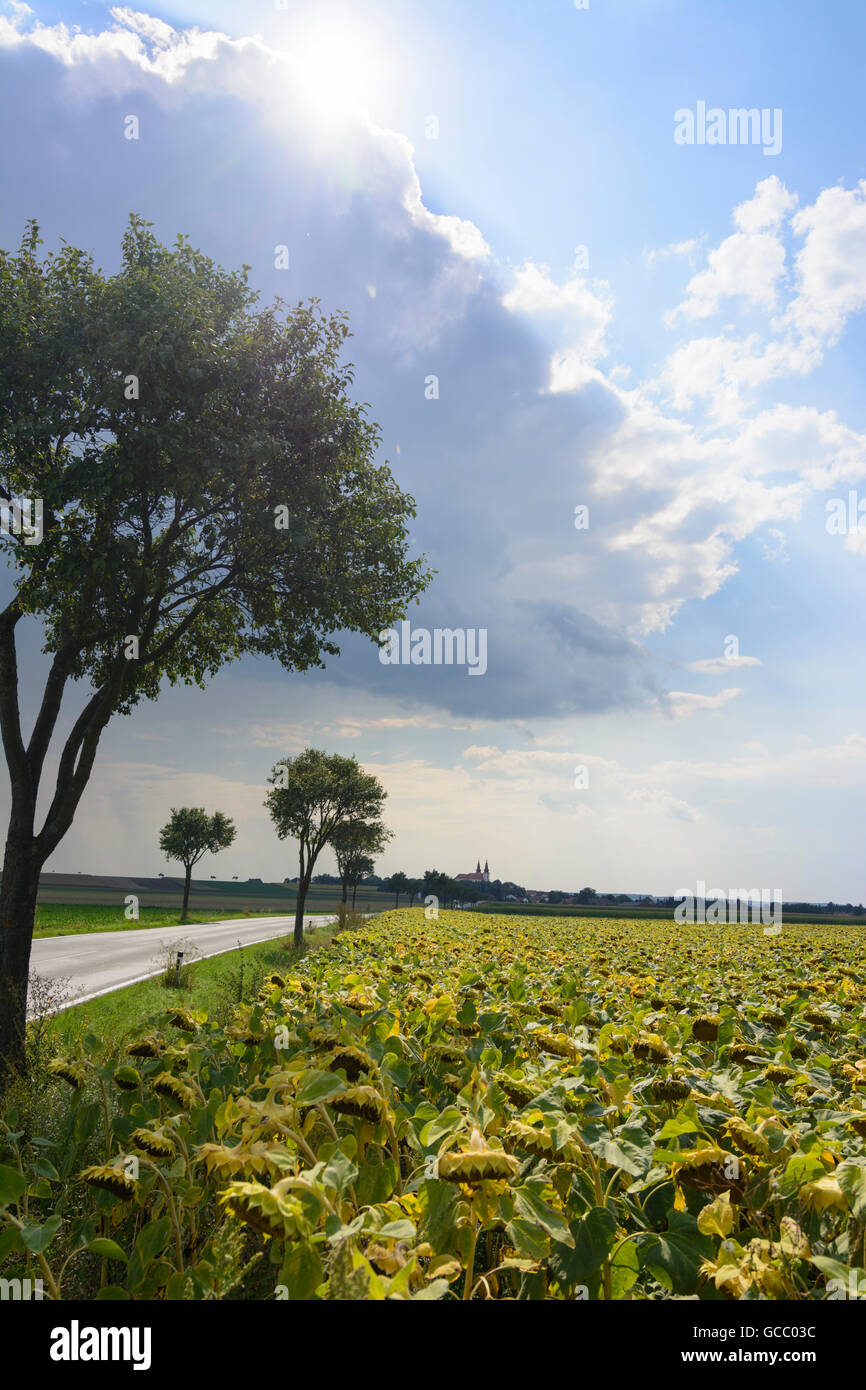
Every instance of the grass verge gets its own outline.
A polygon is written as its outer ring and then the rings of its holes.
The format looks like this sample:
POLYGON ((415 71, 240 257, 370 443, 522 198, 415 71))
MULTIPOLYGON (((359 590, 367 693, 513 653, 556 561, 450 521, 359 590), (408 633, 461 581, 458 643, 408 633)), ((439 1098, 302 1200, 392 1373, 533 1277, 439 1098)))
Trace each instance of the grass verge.
MULTIPOLYGON (((74 1048, 87 1033, 106 1039, 106 1053, 114 1054, 125 1038, 173 1006, 179 1005, 191 1009, 206 1009, 211 1016, 227 1013, 243 1000, 254 998, 264 976, 271 970, 283 971, 299 958, 290 935, 191 962, 182 968, 179 985, 174 984, 175 971, 166 959, 166 973, 136 984, 124 987, 67 1009, 51 1018, 47 1025, 53 1049, 64 1052, 74 1048)), ((337 932, 337 923, 314 930, 305 940, 304 952, 327 945, 337 932)))

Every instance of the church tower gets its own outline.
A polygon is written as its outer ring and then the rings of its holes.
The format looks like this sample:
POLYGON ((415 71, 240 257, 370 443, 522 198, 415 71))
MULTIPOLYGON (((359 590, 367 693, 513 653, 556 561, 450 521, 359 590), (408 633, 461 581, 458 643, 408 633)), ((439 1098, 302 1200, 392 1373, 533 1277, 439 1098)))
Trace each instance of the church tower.
MULTIPOLYGON (((486 882, 490 882, 490 878, 488 862, 486 859, 483 874, 483 880, 486 882)), ((480 867, 480 860, 479 865, 480 867)))

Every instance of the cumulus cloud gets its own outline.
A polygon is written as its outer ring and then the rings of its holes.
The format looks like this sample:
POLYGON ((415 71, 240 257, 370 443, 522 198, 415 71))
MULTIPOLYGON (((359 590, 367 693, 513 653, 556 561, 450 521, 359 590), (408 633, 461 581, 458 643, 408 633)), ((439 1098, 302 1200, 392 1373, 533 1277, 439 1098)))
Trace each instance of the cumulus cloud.
MULTIPOLYGON (((481 228, 452 210, 436 213, 427 207, 408 138, 350 114, 319 130, 293 81, 293 59, 258 40, 176 27, 127 7, 114 7, 110 26, 93 35, 41 22, 19 3, 0 28, 6 74, 27 79, 36 159, 15 151, 21 204, 3 210, 6 232, 37 207, 72 209, 68 224, 45 228, 96 249, 103 264, 110 264, 129 208, 151 215, 167 239, 181 229, 225 263, 252 262, 254 279, 267 298, 288 288, 272 268, 275 243, 292 244, 291 297, 327 292, 328 304, 351 312, 359 390, 385 428, 384 453, 419 504, 415 539, 439 573, 412 619, 417 625, 487 629, 488 675, 475 681, 458 668, 383 668, 374 644, 352 637, 326 679, 401 706, 381 718, 408 719, 421 707, 435 727, 658 706, 664 694, 642 638, 670 626, 685 603, 715 595, 737 570, 737 546, 760 528, 796 524, 812 491, 866 473, 866 439, 829 410, 771 402, 754 409, 752 395, 775 377, 812 371, 845 321, 863 305, 863 190, 828 189, 805 209, 776 177, 763 180, 732 212, 734 228, 688 282, 676 321, 701 324, 721 309, 747 312, 751 327, 688 338, 673 350, 655 379, 624 388, 627 364, 607 365, 616 310, 610 286, 575 273, 558 282, 544 264, 502 265, 481 228), (135 150, 118 135, 127 93, 135 91, 147 137, 135 150), (577 504, 589 507, 589 528, 573 526, 577 504), (438 380, 438 397, 424 396, 429 377, 438 380), (802 244, 790 263, 786 238, 802 244)), ((678 693, 666 705, 673 715, 718 711, 720 699, 678 693)), ((645 257, 685 262, 698 251, 699 238, 685 238, 645 257)), ((21 103, 21 90, 9 87, 6 101, 21 103)), ((257 725, 255 741, 273 736, 257 725)))

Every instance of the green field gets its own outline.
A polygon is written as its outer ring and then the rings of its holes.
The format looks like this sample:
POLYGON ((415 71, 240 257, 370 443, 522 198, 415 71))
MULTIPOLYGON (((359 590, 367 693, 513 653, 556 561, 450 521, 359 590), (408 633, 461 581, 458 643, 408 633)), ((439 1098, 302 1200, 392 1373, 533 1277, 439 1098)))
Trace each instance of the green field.
MULTIPOLYGON (((139 920, 126 920, 123 907, 104 904, 40 904, 37 908, 34 938, 172 926, 179 925, 180 908, 140 907, 139 920)), ((187 925, 255 915, 272 915, 258 908, 251 913, 227 910, 223 908, 205 912, 197 911, 189 915, 187 925)))
MULTIPOLYGON (((46 874, 41 877, 38 897, 40 916, 49 908, 93 907, 114 914, 120 928, 125 924, 123 916, 127 897, 132 894, 138 899, 142 919, 138 925, 144 925, 145 909, 160 909, 164 914, 179 913, 182 905, 182 883, 176 878, 157 879, 131 876, 100 877, 88 875, 46 874)), ((252 916, 258 913, 294 915, 297 894, 294 886, 277 883, 193 880, 189 903, 190 911, 196 921, 218 920, 224 916, 252 916)), ((339 888, 333 885, 312 885, 307 897, 305 911, 311 915, 336 912, 341 896, 339 888)), ((355 905, 358 912, 380 912, 394 906, 393 895, 359 887, 355 905)), ((152 925, 165 925, 153 918, 152 925)))
MULTIPOLYGON (((468 909, 486 914, 508 915, 520 917, 581 918, 596 920, 603 919, 626 921, 674 921, 673 910, 668 907, 638 905, 634 903, 605 906, 591 904, 579 906, 539 903, 505 903, 491 900, 476 908, 468 909)), ((785 922, 793 924, 822 924, 845 926, 866 925, 866 916, 790 912, 785 911, 782 916, 785 922)))

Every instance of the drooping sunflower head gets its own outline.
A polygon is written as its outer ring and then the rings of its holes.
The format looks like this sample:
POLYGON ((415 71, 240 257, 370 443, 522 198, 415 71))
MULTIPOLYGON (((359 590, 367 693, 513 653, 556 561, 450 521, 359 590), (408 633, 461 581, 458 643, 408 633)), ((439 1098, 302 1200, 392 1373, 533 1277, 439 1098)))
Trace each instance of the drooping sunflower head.
POLYGON ((656 1103, 674 1103, 687 1099, 691 1093, 691 1085, 685 1078, 677 1076, 669 1076, 653 1081, 650 1087, 650 1091, 653 1099, 656 1103))
POLYGON ((226 1146, 214 1143, 204 1143, 199 1148, 199 1154, 209 1175, 216 1173, 225 1177, 239 1176, 248 1181, 262 1175, 278 1179, 284 1172, 290 1157, 285 1151, 271 1147, 261 1141, 242 1141, 234 1146, 226 1146))
POLYGON ((733 1064, 741 1066, 755 1065, 754 1058, 760 1058, 763 1054, 763 1049, 756 1045, 740 1041, 731 1044, 728 1050, 728 1057, 733 1064))
POLYGON ((563 1033, 553 1033, 545 1029, 536 1029, 532 1036, 540 1050, 570 1060, 579 1060, 581 1056, 580 1050, 569 1036, 563 1033))
POLYGON ((136 1195, 138 1184, 119 1164, 101 1164, 88 1167, 80 1172, 80 1179, 89 1186, 104 1190, 124 1201, 131 1201, 136 1195))
POLYGON ((768 1009, 761 1012, 760 1017, 761 1022, 774 1031, 778 1031, 786 1026, 787 1020, 784 1014, 776 1010, 768 1009))
POLYGON ((763 1075, 768 1080, 777 1085, 786 1085, 797 1073, 791 1068, 779 1063, 774 1063, 764 1069, 763 1075))
POLYGON ((637 1060, 650 1062, 657 1065, 663 1064, 669 1060, 671 1055, 670 1048, 663 1038, 657 1033, 644 1033, 639 1036, 632 1045, 632 1052, 637 1060))
POLYGON ((60 1056, 51 1060, 48 1064, 48 1071, 63 1080, 74 1089, 80 1091, 85 1087, 88 1077, 87 1067, 83 1064, 70 1062, 60 1056))
POLYGON ((128 1046, 126 1050, 128 1055, 143 1058, 158 1058, 163 1050, 163 1043, 154 1035, 147 1035, 136 1040, 128 1046))
POLYGON ((672 1175, 681 1183, 699 1190, 714 1193, 730 1191, 733 1197, 741 1196, 744 1184, 745 1159, 726 1150, 717 1145, 709 1145, 697 1149, 681 1151, 671 1169, 672 1175))
POLYGON ((733 1116, 724 1124, 724 1132, 726 1136, 740 1152, 760 1158, 769 1158, 772 1154, 772 1150, 766 1139, 738 1116, 733 1116))
POLYGON ((162 1159, 170 1158, 175 1152, 175 1143, 162 1129, 154 1130, 143 1128, 138 1128, 131 1134, 131 1141, 134 1145, 155 1158, 162 1159))
POLYGON ((168 1023, 182 1031, 193 1034, 197 1032, 199 1025, 189 1010, 182 1008, 177 1008, 168 1015, 168 1023))
POLYGON ((135 1091, 139 1089, 141 1082, 141 1078, 139 1073, 135 1067, 129 1066, 120 1066, 115 1072, 113 1077, 115 1084, 120 1090, 127 1091, 135 1091))
POLYGON ((355 1081, 363 1074, 369 1074, 375 1070, 376 1065, 372 1057, 364 1050, 356 1046, 348 1044, 340 1044, 335 1048, 331 1057, 326 1061, 325 1065, 328 1070, 336 1071, 343 1070, 350 1081, 355 1081))
POLYGON ((507 1126, 505 1134, 510 1146, 521 1152, 543 1159, 552 1159, 556 1153, 552 1136, 547 1130, 530 1125, 514 1119, 507 1126))
POLYGON ((506 1096, 510 1103, 517 1108, 521 1109, 531 1102, 537 1093, 537 1089, 525 1080, 517 1079, 504 1072, 496 1073, 494 1079, 506 1096))
POLYGON ((184 1110, 188 1110, 195 1103, 196 1095, 192 1088, 186 1085, 168 1072, 161 1072, 152 1081, 153 1090, 163 1098, 172 1100, 184 1110))
POLYGON ((440 1157, 438 1163, 438 1175, 443 1180, 473 1186, 485 1181, 511 1181, 519 1172, 519 1162, 502 1149, 490 1148, 478 1128, 473 1130, 469 1144, 465 1149, 448 1152, 440 1157))
POLYGON ((447 1044, 432 1044, 426 1050, 424 1058, 438 1065, 462 1065, 467 1059, 466 1050, 447 1044))
POLYGON ((698 1041, 712 1042, 717 1040, 721 1019, 719 1014, 704 1014, 696 1016, 692 1023, 692 1034, 698 1041))
POLYGON ((372 1086, 363 1085, 348 1088, 328 1100, 327 1104, 339 1114, 355 1117, 373 1124, 383 1124, 388 1122, 391 1117, 386 1101, 372 1086))
POLYGON ((254 1046, 264 1041, 265 1035, 263 1031, 255 1029, 244 1023, 230 1025, 226 1029, 226 1034, 234 1041, 239 1042, 247 1046, 254 1046))
POLYGON ((256 1182, 240 1182, 234 1181, 226 1187, 220 1197, 220 1201, 235 1218, 274 1239, 285 1241, 293 1241, 307 1238, 313 1231, 299 1198, 256 1182))

